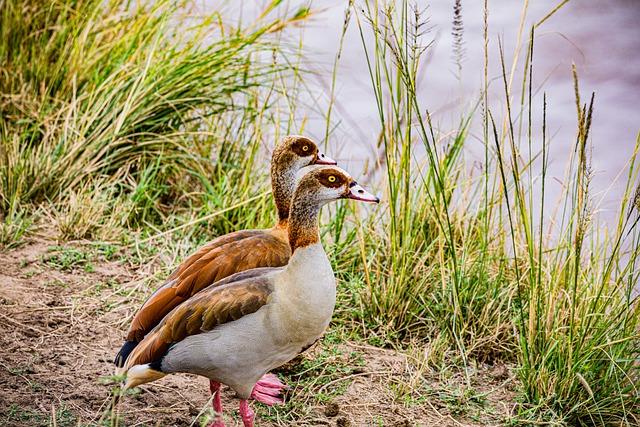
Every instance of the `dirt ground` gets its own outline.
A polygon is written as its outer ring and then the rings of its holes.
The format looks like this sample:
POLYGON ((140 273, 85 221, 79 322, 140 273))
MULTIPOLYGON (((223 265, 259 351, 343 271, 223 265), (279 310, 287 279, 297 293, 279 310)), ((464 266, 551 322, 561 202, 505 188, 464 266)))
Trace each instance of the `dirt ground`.
MULTIPOLYGON (((201 425, 209 413, 207 380, 193 376, 174 375, 140 388, 139 394, 124 396, 115 411, 109 378, 113 373, 112 358, 121 344, 126 327, 135 309, 157 283, 158 262, 150 262, 134 266, 121 255, 115 256, 113 247, 100 247, 89 243, 59 246, 47 239, 34 239, 20 248, 0 253, 0 425, 22 426, 43 425, 65 426, 80 425, 201 425)), ((479 426, 500 424, 513 410, 513 377, 504 366, 480 369, 472 378, 471 388, 459 388, 455 385, 465 382, 452 377, 444 386, 438 374, 416 368, 408 356, 398 352, 353 342, 334 344, 325 342, 315 346, 294 364, 319 362, 308 376, 316 375, 320 366, 323 372, 334 372, 334 377, 325 377, 325 382, 302 388, 291 378, 304 378, 304 371, 287 380, 292 388, 288 395, 289 404, 283 409, 266 408, 254 403, 258 413, 256 426, 315 425, 344 426, 479 426), (416 387, 423 391, 417 395, 410 391, 416 387), (347 366, 357 359, 357 368, 347 366), (332 369, 340 364, 344 370, 332 369)), ((237 416, 237 403, 229 389, 224 389, 223 402, 226 409, 225 420, 228 426, 240 425, 237 416)), ((279 375, 286 375, 294 366, 285 368, 279 375)))

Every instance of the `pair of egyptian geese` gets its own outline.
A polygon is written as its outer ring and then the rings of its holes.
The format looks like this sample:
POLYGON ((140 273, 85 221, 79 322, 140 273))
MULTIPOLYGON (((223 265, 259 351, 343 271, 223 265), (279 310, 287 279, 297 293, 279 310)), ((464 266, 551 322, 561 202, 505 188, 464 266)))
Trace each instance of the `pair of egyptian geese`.
POLYGON ((344 198, 377 203, 379 199, 366 191, 344 170, 336 166, 336 162, 322 154, 311 139, 301 136, 287 136, 274 150, 271 163, 272 188, 278 216, 278 223, 271 229, 238 231, 216 238, 186 259, 148 299, 134 316, 125 341, 114 362, 126 376, 125 389, 158 379, 170 373, 193 373, 209 378, 216 419, 210 427, 223 427, 220 383, 226 384, 240 396, 240 415, 245 427, 253 426, 254 414, 246 400, 252 398, 268 405, 282 402, 280 392, 287 387, 274 375, 266 373, 292 359, 311 345, 322 335, 332 316, 336 295, 336 284, 332 268, 320 242, 318 220, 320 208, 326 203, 344 198))

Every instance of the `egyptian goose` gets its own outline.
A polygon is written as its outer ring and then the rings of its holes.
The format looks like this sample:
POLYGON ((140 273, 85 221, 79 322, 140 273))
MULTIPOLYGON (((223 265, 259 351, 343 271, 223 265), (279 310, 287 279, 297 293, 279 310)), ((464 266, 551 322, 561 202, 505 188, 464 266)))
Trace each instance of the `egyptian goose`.
MULTIPOLYGON (((132 352, 125 364, 126 376, 125 389, 156 380, 170 373, 193 373, 209 378, 214 399, 213 405, 217 415, 222 413, 219 391, 220 383, 228 384, 240 397, 240 414, 245 427, 253 426, 254 413, 249 407, 247 399, 252 398, 259 400, 272 392, 268 387, 258 390, 254 388, 256 382, 268 372, 292 359, 319 338, 329 323, 335 306, 336 286, 333 271, 320 240, 318 228, 318 217, 321 206, 334 200, 348 198, 369 202, 379 202, 378 198, 368 193, 343 170, 335 166, 315 167, 302 177, 294 194, 289 218, 288 237, 292 255, 285 267, 259 268, 237 273, 218 282, 214 286, 202 291, 170 312, 160 323, 132 352)), ((211 426, 224 426, 219 417, 211 426)))
POLYGON ((313 141, 303 136, 291 135, 284 138, 272 153, 271 168, 272 190, 278 214, 278 222, 272 229, 244 230, 231 233, 219 237, 205 245, 181 263, 162 285, 146 301, 135 315, 130 326, 124 343, 114 360, 117 367, 122 368, 128 356, 140 341, 174 308, 213 283, 235 273, 258 267, 276 267, 286 265, 290 256, 290 250, 287 238, 287 229, 290 201, 295 188, 297 172, 302 168, 311 164, 336 165, 335 161, 322 154, 313 141))

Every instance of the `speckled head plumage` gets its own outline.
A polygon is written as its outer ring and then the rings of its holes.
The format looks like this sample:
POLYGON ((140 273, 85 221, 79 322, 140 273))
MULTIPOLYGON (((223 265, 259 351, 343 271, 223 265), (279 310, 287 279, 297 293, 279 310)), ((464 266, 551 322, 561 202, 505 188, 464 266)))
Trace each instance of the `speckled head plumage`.
POLYGON ((336 166, 324 166, 311 169, 301 177, 292 200, 291 210, 289 216, 289 242, 293 253, 296 248, 314 244, 319 242, 317 219, 320 208, 325 204, 338 199, 348 198, 365 202, 378 203, 379 198, 369 193, 363 188, 344 170, 336 166))
POLYGON ((283 138, 282 140, 274 150, 271 163, 271 176, 273 193, 278 213, 278 219, 280 224, 288 219, 291 200, 295 189, 297 172, 302 168, 313 164, 322 165, 334 165, 337 163, 320 151, 316 143, 307 137, 298 135, 290 135, 283 138))

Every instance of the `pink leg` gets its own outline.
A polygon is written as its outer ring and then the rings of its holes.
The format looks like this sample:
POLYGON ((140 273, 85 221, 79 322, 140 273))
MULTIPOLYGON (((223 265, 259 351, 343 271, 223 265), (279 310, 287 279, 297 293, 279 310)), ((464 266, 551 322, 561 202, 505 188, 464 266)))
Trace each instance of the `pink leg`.
POLYGON ((244 427, 252 427, 254 426, 253 422, 255 414, 251 408, 250 408, 247 400, 244 399, 240 401, 239 411, 243 422, 244 427))
POLYGON ((276 375, 268 373, 264 375, 255 385, 252 391, 251 398, 252 398, 266 405, 270 406, 283 403, 284 401, 280 395, 282 391, 288 388, 288 387, 278 379, 276 375))
POLYGON ((213 398, 212 406, 216 414, 216 418, 214 422, 207 427, 225 427, 223 422, 222 415, 223 410, 222 408, 220 390, 220 383, 210 380, 210 390, 214 397, 213 398))

